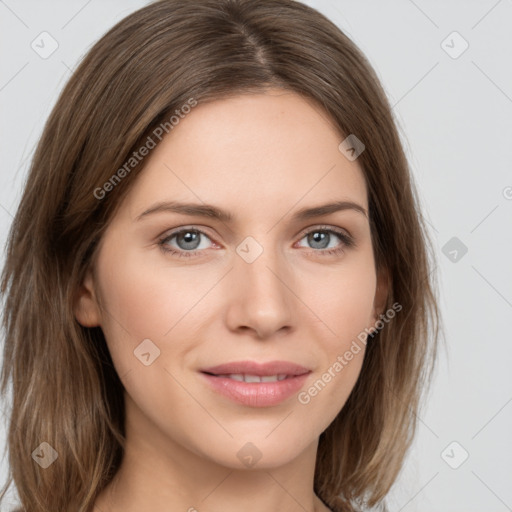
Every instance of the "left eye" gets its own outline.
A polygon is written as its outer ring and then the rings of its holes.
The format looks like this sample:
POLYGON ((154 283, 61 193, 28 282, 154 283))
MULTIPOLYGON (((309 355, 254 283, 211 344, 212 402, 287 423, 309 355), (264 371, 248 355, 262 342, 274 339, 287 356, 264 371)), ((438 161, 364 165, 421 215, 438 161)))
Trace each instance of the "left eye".
POLYGON ((209 238, 206 234, 201 231, 194 229, 184 229, 168 236, 159 242, 163 250, 171 253, 185 256, 189 256, 195 253, 196 250, 203 249, 206 247, 199 248, 201 237, 209 238), (176 238, 178 245, 178 250, 173 248, 169 249, 168 242, 176 238))
POLYGON ((307 238, 307 243, 318 244, 318 246, 313 248, 320 249, 329 249, 334 246, 329 246, 329 242, 333 240, 333 235, 339 239, 346 244, 348 244, 348 240, 346 239, 346 235, 333 230, 327 229, 315 229, 305 234, 302 239, 307 238))
MULTIPOLYGON (((202 237, 210 240, 209 236, 201 230, 195 229, 182 229, 182 230, 172 233, 159 241, 159 245, 163 251, 181 257, 189 257, 194 256, 203 249, 209 248, 207 247, 200 247, 202 237), (170 242, 176 238, 177 247, 171 245, 170 242)), ((303 234, 300 240, 307 239, 307 243, 316 245, 314 253, 323 254, 331 254, 343 251, 343 249, 353 246, 353 240, 348 234, 331 228, 315 228, 303 234), (333 240, 333 236, 342 242, 333 246, 329 244, 333 240)))

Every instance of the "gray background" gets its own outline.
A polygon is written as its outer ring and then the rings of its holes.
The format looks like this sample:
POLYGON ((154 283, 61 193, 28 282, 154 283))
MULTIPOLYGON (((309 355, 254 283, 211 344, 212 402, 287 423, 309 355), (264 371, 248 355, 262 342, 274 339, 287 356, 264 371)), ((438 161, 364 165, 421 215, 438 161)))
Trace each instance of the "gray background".
MULTIPOLYGON (((508 329, 512 319, 512 122, 512 0, 458 1, 394 0, 385 2, 348 0, 310 1, 304 2, 324 13, 355 41, 375 68, 391 101, 421 198, 423 211, 436 247, 440 302, 445 327, 446 349, 441 351, 438 371, 426 405, 420 416, 419 430, 411 452, 388 501, 392 511, 411 512, 499 512, 512 511, 512 408, 511 335, 508 329)), ((93 43, 119 20, 149 2, 138 0, 62 0, 58 1, 0 0, 0 144, 0 241, 3 247, 14 214, 33 150, 56 98, 78 61, 93 43), (33 40, 40 45, 43 30, 59 43, 55 53, 44 59, 30 47, 33 40)), ((5 456, 0 465, 0 476, 4 482, 7 466, 5 456)), ((0 436, 5 439, 5 416, 0 427, 0 436)), ((50 49, 51 40, 46 39, 45 48, 50 49)))

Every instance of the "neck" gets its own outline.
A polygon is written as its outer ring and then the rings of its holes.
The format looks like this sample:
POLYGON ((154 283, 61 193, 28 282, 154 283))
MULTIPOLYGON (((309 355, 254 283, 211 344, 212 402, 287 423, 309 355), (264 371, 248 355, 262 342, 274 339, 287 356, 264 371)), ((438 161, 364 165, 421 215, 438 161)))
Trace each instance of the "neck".
POLYGON ((314 472, 318 440, 308 447, 294 459, 278 467, 265 467, 263 457, 253 468, 228 467, 194 452, 179 444, 145 421, 143 414, 134 418, 135 411, 131 411, 127 400, 127 416, 126 447, 121 466, 113 480, 102 492, 96 502, 94 512, 171 512, 178 511, 196 512, 207 509, 228 512, 258 512, 262 510, 279 510, 283 512, 323 512, 328 510, 313 492, 314 472))

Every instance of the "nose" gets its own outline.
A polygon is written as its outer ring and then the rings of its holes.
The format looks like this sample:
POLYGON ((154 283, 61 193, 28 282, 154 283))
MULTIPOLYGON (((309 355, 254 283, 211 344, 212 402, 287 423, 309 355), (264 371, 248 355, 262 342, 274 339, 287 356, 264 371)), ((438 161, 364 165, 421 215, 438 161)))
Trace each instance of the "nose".
POLYGON ((249 331, 259 339, 267 339, 279 332, 294 329, 294 302, 298 300, 294 297, 293 290, 292 275, 283 259, 270 254, 270 250, 266 250, 253 262, 249 263, 240 257, 236 258, 233 270, 229 273, 228 292, 228 303, 226 321, 230 330, 235 331, 249 331))

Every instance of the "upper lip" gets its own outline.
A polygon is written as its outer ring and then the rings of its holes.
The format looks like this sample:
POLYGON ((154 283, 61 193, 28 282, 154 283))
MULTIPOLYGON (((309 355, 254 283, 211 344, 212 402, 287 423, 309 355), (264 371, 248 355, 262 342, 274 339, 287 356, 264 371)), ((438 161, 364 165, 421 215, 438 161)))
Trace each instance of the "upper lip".
POLYGON ((262 363, 251 361, 236 361, 202 369, 201 372, 217 375, 242 374, 259 376, 288 375, 301 375, 311 372, 308 368, 295 363, 283 361, 273 361, 262 363))

